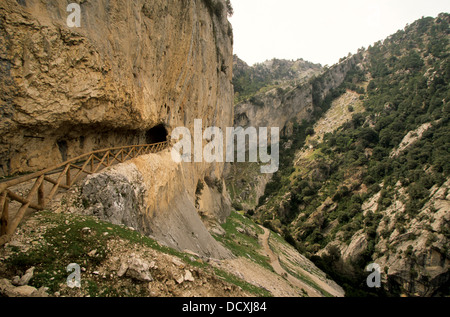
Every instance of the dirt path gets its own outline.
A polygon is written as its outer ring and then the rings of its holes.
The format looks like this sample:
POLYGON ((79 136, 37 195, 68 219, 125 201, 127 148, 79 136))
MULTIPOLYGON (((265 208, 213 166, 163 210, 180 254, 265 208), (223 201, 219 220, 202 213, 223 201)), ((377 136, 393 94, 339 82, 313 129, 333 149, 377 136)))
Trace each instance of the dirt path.
POLYGON ((286 278, 289 283, 295 286, 305 290, 309 297, 324 297, 321 293, 305 283, 290 274, 285 270, 282 267, 277 256, 274 254, 269 245, 270 232, 267 228, 261 227, 264 230, 264 234, 260 236, 261 245, 263 246, 264 251, 268 256, 270 260, 270 263, 276 273, 286 278))
POLYGON ((262 255, 269 257, 274 271, 267 269, 247 258, 243 257, 211 262, 214 266, 227 271, 256 286, 266 289, 275 297, 301 297, 307 295, 311 297, 317 297, 322 295, 317 292, 308 285, 300 281, 283 270, 277 258, 270 249, 268 241, 270 232, 265 230, 263 234, 259 236, 259 242, 262 246, 261 251, 262 255))

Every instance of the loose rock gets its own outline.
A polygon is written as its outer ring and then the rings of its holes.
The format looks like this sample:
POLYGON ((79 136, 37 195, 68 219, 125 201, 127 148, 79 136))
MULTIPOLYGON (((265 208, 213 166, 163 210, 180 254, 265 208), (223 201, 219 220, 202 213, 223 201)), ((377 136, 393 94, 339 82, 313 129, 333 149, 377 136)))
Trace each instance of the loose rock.
POLYGON ((145 261, 133 254, 130 258, 123 261, 117 274, 120 277, 125 276, 144 282, 149 282, 153 281, 150 271, 151 265, 145 261))

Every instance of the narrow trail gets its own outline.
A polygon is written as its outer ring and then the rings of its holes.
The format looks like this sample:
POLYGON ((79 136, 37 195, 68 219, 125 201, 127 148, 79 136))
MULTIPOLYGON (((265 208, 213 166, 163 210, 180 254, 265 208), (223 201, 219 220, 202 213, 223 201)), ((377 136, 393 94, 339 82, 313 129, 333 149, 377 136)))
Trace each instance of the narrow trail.
POLYGON ((270 247, 269 244, 270 231, 268 229, 261 226, 265 233, 259 237, 265 253, 266 253, 270 260, 270 263, 276 273, 281 276, 285 277, 288 282, 292 285, 297 287, 301 289, 304 289, 309 297, 324 297, 321 293, 305 283, 290 274, 285 270, 282 267, 277 256, 273 252, 270 247))
POLYGON ((92 151, 40 171, 14 178, 10 178, 0 182, 0 246, 2 246, 10 240, 16 229, 25 216, 29 214, 29 210, 45 210, 46 207, 59 192, 68 190, 87 176, 98 172, 113 165, 124 162, 142 155, 157 153, 167 148, 170 144, 168 140, 158 143, 131 145, 119 147, 113 147, 100 150, 92 151))

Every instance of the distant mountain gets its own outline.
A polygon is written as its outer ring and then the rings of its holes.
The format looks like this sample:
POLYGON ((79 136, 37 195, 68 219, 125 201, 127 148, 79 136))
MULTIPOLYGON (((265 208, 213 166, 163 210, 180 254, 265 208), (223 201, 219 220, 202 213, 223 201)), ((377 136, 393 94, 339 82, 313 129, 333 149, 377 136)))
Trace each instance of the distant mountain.
POLYGON ((322 71, 323 66, 299 59, 295 61, 279 59, 274 59, 261 63, 250 66, 242 60, 236 55, 234 55, 233 64, 233 83, 235 91, 235 101, 240 102, 250 97, 259 92, 262 88, 291 85, 297 85, 301 83, 322 71))

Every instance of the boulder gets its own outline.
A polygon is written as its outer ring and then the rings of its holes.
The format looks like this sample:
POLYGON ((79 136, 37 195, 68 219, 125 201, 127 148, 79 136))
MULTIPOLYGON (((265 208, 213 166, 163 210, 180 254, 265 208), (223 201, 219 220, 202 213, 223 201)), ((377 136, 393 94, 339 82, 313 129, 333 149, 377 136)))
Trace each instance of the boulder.
POLYGON ((31 267, 31 268, 26 271, 26 272, 21 278, 19 282, 19 286, 22 286, 27 285, 32 278, 34 273, 35 267, 31 267))
POLYGON ((149 263, 144 260, 133 254, 132 253, 131 257, 123 261, 118 272, 118 277, 126 276, 139 281, 144 282, 149 282, 153 281, 150 271, 152 267, 149 263))
POLYGON ((0 295, 7 297, 48 297, 47 292, 48 288, 44 287, 37 289, 34 287, 26 285, 16 287, 7 279, 0 279, 0 295))

